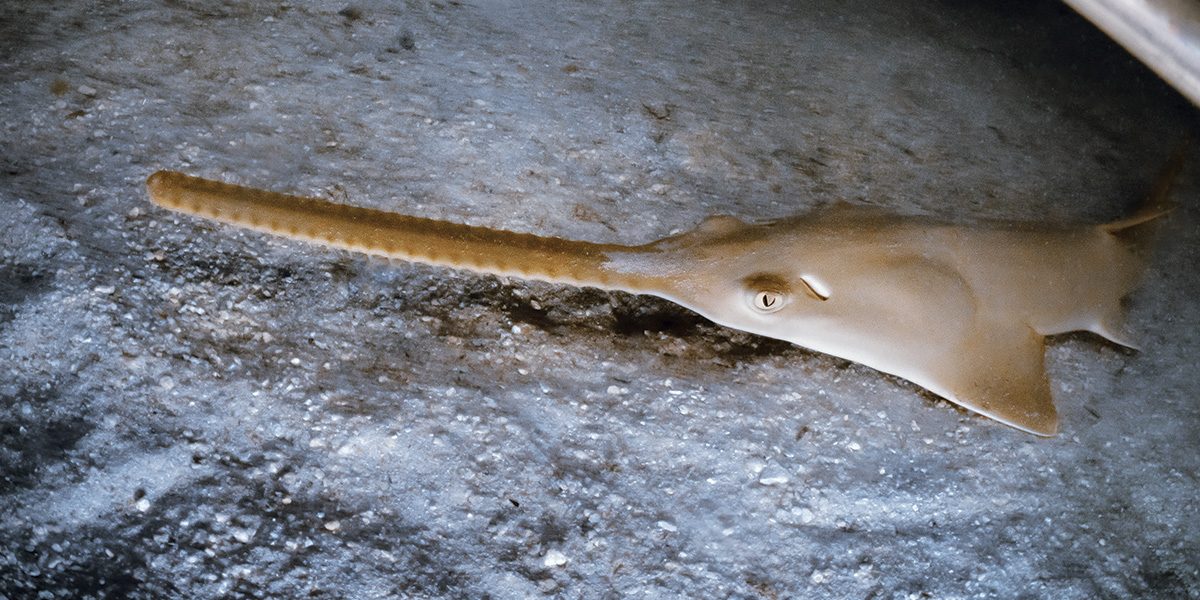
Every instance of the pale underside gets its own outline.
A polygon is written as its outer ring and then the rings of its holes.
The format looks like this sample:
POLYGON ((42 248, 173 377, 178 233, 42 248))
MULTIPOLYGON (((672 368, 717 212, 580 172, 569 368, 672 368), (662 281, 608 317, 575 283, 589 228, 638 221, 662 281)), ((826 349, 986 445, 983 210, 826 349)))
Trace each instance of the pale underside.
POLYGON ((1132 289, 1142 268, 1142 258, 1120 233, 1162 213, 1157 206, 1116 225, 1040 230, 1003 223, 963 227, 842 207, 782 221, 750 225, 725 216, 708 220, 692 232, 639 246, 588 243, 461 225, 285 195, 161 171, 147 181, 150 198, 162 207, 251 229, 379 256, 491 273, 660 296, 692 309, 719 324, 779 339, 860 363, 908 380, 973 411, 1036 434, 1051 435, 1057 431, 1057 418, 1043 364, 1044 335, 1086 329, 1128 346, 1121 322, 1120 300, 1132 289))

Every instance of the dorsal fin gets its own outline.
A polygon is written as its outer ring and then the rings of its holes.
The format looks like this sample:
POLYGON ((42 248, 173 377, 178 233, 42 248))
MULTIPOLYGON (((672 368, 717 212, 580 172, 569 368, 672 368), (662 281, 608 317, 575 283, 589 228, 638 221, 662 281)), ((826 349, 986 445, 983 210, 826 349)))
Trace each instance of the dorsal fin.
POLYGON ((713 235, 721 235, 730 233, 746 226, 745 222, 731 215, 713 215, 704 219, 693 231, 713 235))
POLYGON ((748 226, 748 224, 735 217, 728 215, 714 215, 704 219, 695 227, 689 230, 674 234, 651 243, 647 246, 663 249, 686 247, 701 242, 731 234, 748 226))

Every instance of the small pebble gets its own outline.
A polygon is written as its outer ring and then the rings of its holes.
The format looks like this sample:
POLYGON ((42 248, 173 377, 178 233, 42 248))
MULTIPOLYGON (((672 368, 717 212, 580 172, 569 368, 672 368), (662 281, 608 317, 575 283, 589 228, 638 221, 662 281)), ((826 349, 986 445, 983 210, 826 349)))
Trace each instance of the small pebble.
POLYGON ((761 472, 759 479, 759 483, 766 486, 772 486, 786 484, 790 479, 789 474, 777 465, 770 465, 761 472))
POLYGON ((326 530, 333 532, 340 530, 341 526, 340 521, 333 521, 327 522, 323 525, 326 530))
POLYGON ((88 85, 85 84, 78 87, 78 92, 84 96, 93 97, 98 93, 98 90, 88 85))
POLYGON ((546 553, 543 563, 547 567, 560 567, 566 564, 569 559, 564 554, 557 550, 551 550, 546 553))

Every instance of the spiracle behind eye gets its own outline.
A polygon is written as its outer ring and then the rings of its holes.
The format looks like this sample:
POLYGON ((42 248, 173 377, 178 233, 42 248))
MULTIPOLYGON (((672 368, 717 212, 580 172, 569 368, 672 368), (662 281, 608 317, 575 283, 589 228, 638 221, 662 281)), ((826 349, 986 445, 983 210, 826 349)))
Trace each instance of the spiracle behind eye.
POLYGON ((823 301, 828 300, 831 294, 829 288, 816 278, 808 275, 800 276, 800 280, 805 286, 810 295, 819 300, 823 301))
POLYGON ((774 312, 780 309, 784 304, 784 298, 781 293, 769 290, 759 290, 756 294, 753 300, 753 305, 756 310, 766 313, 774 312))

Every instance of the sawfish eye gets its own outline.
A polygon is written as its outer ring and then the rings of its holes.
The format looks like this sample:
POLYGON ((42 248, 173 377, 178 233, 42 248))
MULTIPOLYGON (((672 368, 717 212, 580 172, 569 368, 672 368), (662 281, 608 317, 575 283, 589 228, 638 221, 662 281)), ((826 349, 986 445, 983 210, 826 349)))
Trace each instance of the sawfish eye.
POLYGON ((769 313, 774 312, 782 308, 785 302, 783 294, 770 290, 760 290, 755 295, 753 301, 753 307, 758 311, 764 313, 769 313))
POLYGON ((789 303, 791 295, 789 287, 783 278, 771 274, 763 273, 750 276, 743 280, 745 300, 755 312, 762 314, 769 314, 780 310, 789 303))

